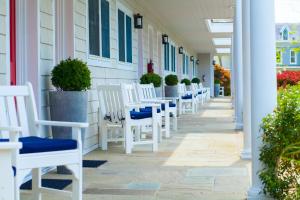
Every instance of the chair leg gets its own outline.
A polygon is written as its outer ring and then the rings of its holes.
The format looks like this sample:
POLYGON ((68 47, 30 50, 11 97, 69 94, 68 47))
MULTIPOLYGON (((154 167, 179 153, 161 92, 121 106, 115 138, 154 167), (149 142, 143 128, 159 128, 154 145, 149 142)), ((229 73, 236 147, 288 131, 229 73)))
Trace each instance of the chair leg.
POLYGON ((139 142, 141 139, 141 128, 142 127, 138 126, 136 128, 135 126, 134 132, 135 130, 134 134, 135 132, 135 141, 139 142))
POLYGON ((132 152, 132 143, 133 137, 131 128, 127 123, 125 126, 125 148, 126 154, 131 154, 132 152))
POLYGON ((152 148, 153 152, 159 151, 158 150, 158 129, 160 132, 159 123, 158 124, 157 119, 153 118, 152 121, 153 121, 152 124, 152 136, 153 144, 152 148))
POLYGON ((165 137, 167 138, 170 138, 170 112, 168 108, 167 107, 166 105, 165 114, 165 131, 166 129, 165 133, 165 137))
POLYGON ((107 129, 103 123, 101 130, 101 144, 102 150, 105 150, 105 152, 108 148, 108 143, 107 141, 108 133, 107 129))
POLYGON ((41 169, 39 168, 37 168, 32 170, 32 191, 33 199, 36 200, 41 200, 41 194, 40 189, 42 185, 41 184, 41 169))
POLYGON ((72 200, 82 200, 83 197, 82 196, 83 191, 82 180, 82 166, 80 163, 79 166, 77 170, 78 175, 77 173, 76 175, 74 174, 72 182, 72 200))
POLYGON ((14 191, 15 189, 14 194, 15 200, 20 200, 20 188, 19 184, 20 186, 19 181, 19 179, 16 175, 14 183, 14 191))
POLYGON ((177 129, 177 115, 176 114, 178 113, 174 112, 176 113, 171 113, 173 114, 172 119, 173 117, 173 126, 172 127, 175 132, 177 129))

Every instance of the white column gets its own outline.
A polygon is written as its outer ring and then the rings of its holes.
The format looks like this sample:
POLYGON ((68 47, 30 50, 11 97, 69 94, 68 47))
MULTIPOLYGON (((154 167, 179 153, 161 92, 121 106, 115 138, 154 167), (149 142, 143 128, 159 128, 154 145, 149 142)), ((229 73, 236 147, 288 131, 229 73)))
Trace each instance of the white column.
POLYGON ((236 101, 235 94, 235 77, 234 62, 234 38, 232 35, 231 40, 232 41, 231 48, 231 87, 230 85, 231 89, 232 104, 232 108, 235 109, 235 99, 236 101))
POLYGON ((234 71, 235 77, 235 111, 236 129, 242 129, 243 125, 242 107, 243 105, 243 80, 242 82, 243 77, 242 68, 243 70, 242 63, 242 11, 242 1, 240 0, 236 0, 235 20, 234 21, 234 67, 235 73, 234 71))
POLYGON ((243 42, 243 126, 244 138, 243 149, 241 153, 241 158, 244 159, 251 159, 251 103, 250 99, 251 95, 251 85, 250 87, 251 82, 251 78, 250 74, 251 72, 250 67, 251 69, 250 54, 250 0, 243 0, 242 7, 243 18, 242 20, 243 24, 242 28, 243 42))
POLYGON ((276 105, 277 94, 276 83, 275 37, 275 13, 274 0, 251 0, 250 7, 250 11, 251 47, 251 120, 252 142, 252 182, 251 187, 248 192, 248 199, 261 199, 262 184, 260 178, 259 180, 258 171, 262 168, 259 158, 260 148, 262 144, 261 136, 263 132, 259 129, 262 122, 262 118, 273 111, 276 105))

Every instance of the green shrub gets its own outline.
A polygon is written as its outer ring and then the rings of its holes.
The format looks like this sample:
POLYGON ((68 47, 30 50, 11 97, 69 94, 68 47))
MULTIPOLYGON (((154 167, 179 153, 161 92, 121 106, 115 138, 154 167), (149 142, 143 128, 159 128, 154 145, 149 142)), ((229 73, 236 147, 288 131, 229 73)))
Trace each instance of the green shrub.
POLYGON ((190 80, 185 78, 186 79, 182 79, 181 82, 182 83, 183 83, 187 86, 191 85, 191 81, 190 80))
POLYGON ((191 82, 194 83, 199 84, 201 82, 199 78, 196 77, 192 79, 191 82))
POLYGON ((218 79, 214 81, 214 84, 220 84, 220 79, 219 81, 218 79))
POLYGON ((146 73, 148 74, 144 74, 140 79, 140 83, 143 84, 148 84, 153 83, 154 87, 160 87, 161 85, 162 78, 157 74, 153 73, 146 73))
POLYGON ((170 74, 171 75, 167 75, 165 78, 165 84, 169 86, 174 86, 178 84, 178 77, 176 75, 170 74))
MULTIPOLYGON (((274 112, 263 119, 262 128, 264 133, 262 138, 263 142, 263 145, 260 152, 260 160, 263 164, 263 169, 258 173, 264 185, 264 192, 267 193, 276 199, 299 199, 300 195, 300 185, 299 181, 300 169, 300 164, 284 158, 287 157, 286 153, 290 146, 300 141, 300 85, 294 86, 287 86, 287 88, 279 90, 278 101, 278 105, 274 112)), ((300 159, 298 151, 298 160, 300 159)))
POLYGON ((91 86, 91 78, 90 74, 91 74, 86 64, 86 63, 83 62, 77 59, 73 59, 69 58, 70 59, 63 60, 56 66, 53 69, 51 74, 52 78, 51 79, 52 83, 57 89, 65 91, 81 91, 88 90, 91 86))

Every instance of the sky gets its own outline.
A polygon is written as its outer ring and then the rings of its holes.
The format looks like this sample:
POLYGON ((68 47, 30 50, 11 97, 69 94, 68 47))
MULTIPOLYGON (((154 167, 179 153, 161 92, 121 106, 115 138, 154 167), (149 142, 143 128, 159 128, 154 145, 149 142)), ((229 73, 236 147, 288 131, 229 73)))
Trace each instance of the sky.
POLYGON ((276 23, 300 23, 300 0, 275 0, 275 7, 276 19, 276 23))

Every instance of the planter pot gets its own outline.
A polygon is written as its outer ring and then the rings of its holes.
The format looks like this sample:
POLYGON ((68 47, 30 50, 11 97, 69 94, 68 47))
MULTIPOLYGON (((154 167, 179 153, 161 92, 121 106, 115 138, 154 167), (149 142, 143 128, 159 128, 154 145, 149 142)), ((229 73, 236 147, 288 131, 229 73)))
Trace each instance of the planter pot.
MULTIPOLYGON (((50 112, 51 120, 56 121, 79 122, 87 122, 87 110, 88 96, 88 92, 84 91, 49 91, 50 108, 50 112)), ((52 135, 54 139, 72 139, 72 128, 66 127, 52 127, 52 135)), ((58 173, 67 174, 71 172, 65 168, 61 166, 57 168, 58 173)), ((84 143, 85 131, 83 128, 82 133, 82 146, 84 143)))
POLYGON ((156 98, 157 97, 162 97, 162 87, 155 87, 156 98))
POLYGON ((217 97, 219 96, 220 90, 220 84, 215 84, 214 87, 214 96, 217 97))
POLYGON ((174 86, 165 86, 165 97, 178 97, 178 86, 176 85, 174 86))
POLYGON ((191 85, 186 85, 186 88, 189 92, 191 89, 191 85))

